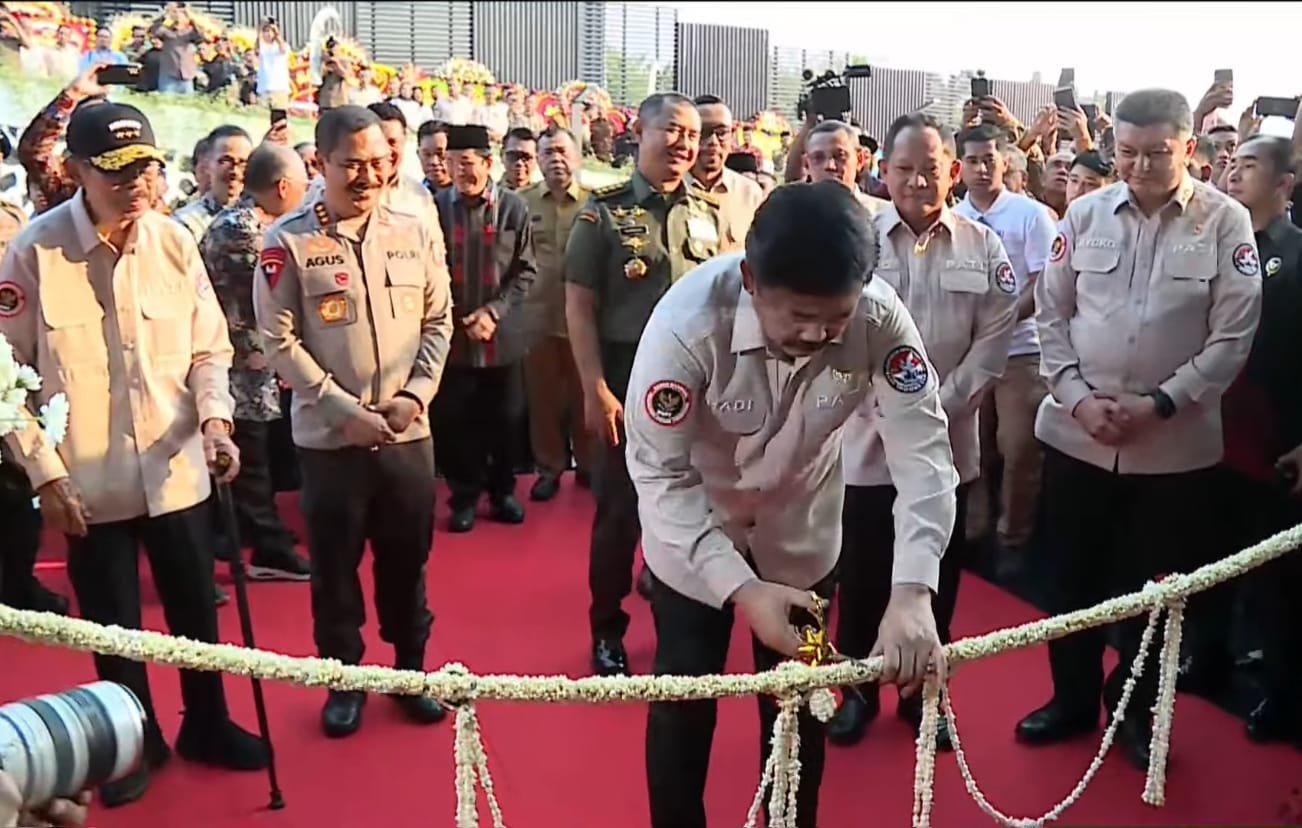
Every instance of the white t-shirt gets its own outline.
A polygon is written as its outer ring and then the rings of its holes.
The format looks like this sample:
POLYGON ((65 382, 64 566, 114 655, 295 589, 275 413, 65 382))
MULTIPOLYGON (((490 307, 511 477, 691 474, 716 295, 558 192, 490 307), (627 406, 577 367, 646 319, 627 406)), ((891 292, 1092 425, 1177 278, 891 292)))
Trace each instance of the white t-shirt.
POLYGON ((289 61, 290 55, 288 46, 259 40, 259 61, 257 73, 257 87, 259 96, 291 91, 289 61))
MULTIPOLYGON (((1030 198, 1004 189, 998 195, 988 211, 983 213, 973 204, 969 195, 954 209, 955 213, 988 226, 996 232, 1003 244, 1012 264, 1019 294, 1025 289, 1031 273, 1042 273, 1047 263, 1053 241, 1057 233, 1055 222, 1041 203, 1030 198)), ((1017 323, 1009 350, 1009 356, 1019 356, 1039 353, 1040 349, 1034 314, 1017 323)))

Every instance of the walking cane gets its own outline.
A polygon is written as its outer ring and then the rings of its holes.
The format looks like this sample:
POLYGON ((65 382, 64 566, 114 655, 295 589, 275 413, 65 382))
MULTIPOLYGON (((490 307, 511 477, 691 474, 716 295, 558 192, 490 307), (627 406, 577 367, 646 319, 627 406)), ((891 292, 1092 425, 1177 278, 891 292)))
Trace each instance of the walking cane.
MULTIPOLYGON (((229 484, 214 480, 215 494, 227 537, 233 547, 229 565, 235 588, 237 606, 244 644, 246 648, 255 649, 254 636, 246 584, 246 575, 233 500, 229 484)), ((252 676, 251 682, 259 733, 268 757, 267 771, 270 788, 269 810, 279 810, 286 806, 278 782, 274 753, 260 680, 252 676)), ((232 461, 227 455, 219 455, 217 461, 218 469, 223 474, 232 461)))

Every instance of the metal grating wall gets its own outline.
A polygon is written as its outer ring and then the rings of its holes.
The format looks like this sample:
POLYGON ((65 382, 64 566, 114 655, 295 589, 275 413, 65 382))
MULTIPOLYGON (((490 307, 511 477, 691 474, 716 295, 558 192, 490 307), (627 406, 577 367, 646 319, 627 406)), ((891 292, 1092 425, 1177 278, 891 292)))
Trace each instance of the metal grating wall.
POLYGON ((583 45, 583 4, 575 2, 473 2, 473 46, 475 59, 487 66, 498 79, 520 83, 532 88, 553 89, 579 77, 583 45))
POLYGON ((746 119, 766 108, 769 96, 769 73, 768 69, 769 35, 768 30, 720 25, 683 23, 678 25, 678 46, 676 79, 678 91, 693 97, 703 94, 717 95, 729 105, 735 118, 746 119))
POLYGON ((675 9, 624 3, 607 3, 604 17, 604 86, 616 103, 635 106, 651 92, 675 89, 677 13, 675 9))
MULTIPOLYGON (((164 4, 159 2, 143 2, 139 0, 102 0, 98 2, 73 2, 68 5, 72 14, 93 19, 98 23, 103 24, 120 15, 139 15, 151 17, 161 14, 164 4)), ((237 4, 232 0, 198 0, 188 5, 206 14, 227 24, 232 24, 235 20, 235 8, 237 4)))
POLYGON ((993 80, 992 86, 995 96, 999 98, 1016 118, 1025 124, 1031 124, 1042 107, 1052 104, 1054 88, 1052 84, 1039 83, 1031 81, 1013 81, 993 80))
POLYGON ((580 30, 579 79, 587 83, 603 85, 605 76, 606 22, 606 4, 602 2, 581 2, 579 24, 580 30))
POLYGON ((249 2, 242 0, 234 4, 234 19, 236 25, 257 28, 265 18, 270 17, 276 19, 286 40, 292 48, 298 49, 308 45, 312 22, 319 11, 327 7, 332 8, 338 13, 345 32, 355 31, 355 12, 357 4, 350 2, 292 2, 285 0, 274 2, 249 2))
POLYGON ((441 2, 396 3, 369 0, 355 3, 355 37, 376 62, 398 67, 413 63, 432 71, 451 57, 469 57, 473 55, 472 4, 466 0, 452 0, 441 2))
POLYGON ((923 71, 873 67, 873 76, 868 79, 853 79, 849 81, 853 113, 865 133, 883 143, 889 125, 899 116, 922 110, 931 112, 930 101, 936 96, 935 87, 938 76, 930 76, 923 71))

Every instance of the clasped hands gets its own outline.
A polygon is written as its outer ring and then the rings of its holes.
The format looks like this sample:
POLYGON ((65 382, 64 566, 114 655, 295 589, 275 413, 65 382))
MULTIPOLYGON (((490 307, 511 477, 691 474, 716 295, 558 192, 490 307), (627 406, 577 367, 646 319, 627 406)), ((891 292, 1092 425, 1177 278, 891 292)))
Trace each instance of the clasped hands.
POLYGON ((1096 391, 1079 402, 1071 414, 1093 439, 1104 445, 1120 446, 1132 440, 1159 420, 1156 401, 1153 397, 1125 393, 1113 395, 1096 391))

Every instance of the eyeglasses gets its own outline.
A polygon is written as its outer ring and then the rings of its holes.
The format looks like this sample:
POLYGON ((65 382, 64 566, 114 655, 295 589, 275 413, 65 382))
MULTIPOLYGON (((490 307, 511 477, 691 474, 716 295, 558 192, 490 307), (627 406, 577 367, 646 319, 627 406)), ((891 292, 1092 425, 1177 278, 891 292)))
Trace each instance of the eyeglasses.
POLYGON ((532 162, 536 160, 536 156, 527 152, 515 150, 504 152, 504 157, 506 161, 511 163, 528 162, 532 162))

